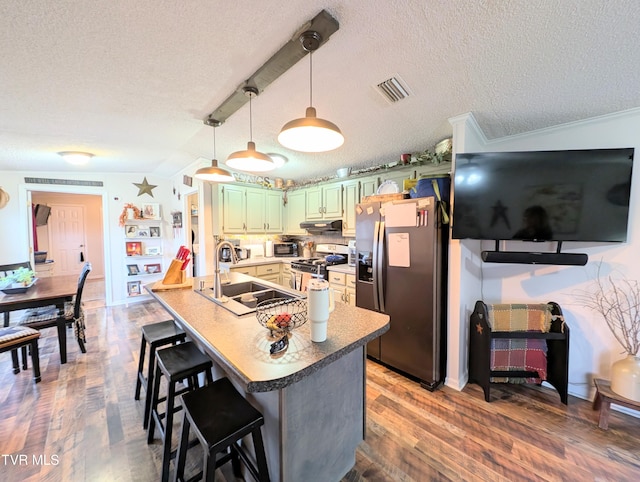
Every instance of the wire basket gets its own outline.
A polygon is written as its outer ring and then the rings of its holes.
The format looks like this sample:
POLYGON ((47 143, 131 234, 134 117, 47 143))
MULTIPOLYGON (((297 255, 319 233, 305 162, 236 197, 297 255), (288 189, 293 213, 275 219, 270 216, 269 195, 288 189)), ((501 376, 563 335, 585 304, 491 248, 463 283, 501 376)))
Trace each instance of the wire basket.
POLYGON ((307 322, 307 302, 303 299, 296 299, 274 298, 259 303, 256 308, 256 316, 259 323, 270 331, 272 336, 283 333, 287 333, 307 322))

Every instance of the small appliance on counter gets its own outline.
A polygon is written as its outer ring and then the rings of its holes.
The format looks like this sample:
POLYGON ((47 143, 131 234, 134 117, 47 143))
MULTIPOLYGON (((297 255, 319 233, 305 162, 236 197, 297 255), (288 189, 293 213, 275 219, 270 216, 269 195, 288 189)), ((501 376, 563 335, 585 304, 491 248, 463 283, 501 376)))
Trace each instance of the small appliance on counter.
MULTIPOLYGON (((232 257, 231 248, 225 246, 225 247, 221 248, 220 253, 219 261, 224 262, 232 262, 232 257)), ((236 247, 236 255, 240 246, 240 239, 227 239, 232 245, 236 247)))
POLYGON ((355 266, 356 264, 356 240, 350 240, 348 243, 348 265, 351 266, 355 266))
POLYGON ((273 256, 278 257, 298 257, 298 243, 294 242, 273 242, 273 256))

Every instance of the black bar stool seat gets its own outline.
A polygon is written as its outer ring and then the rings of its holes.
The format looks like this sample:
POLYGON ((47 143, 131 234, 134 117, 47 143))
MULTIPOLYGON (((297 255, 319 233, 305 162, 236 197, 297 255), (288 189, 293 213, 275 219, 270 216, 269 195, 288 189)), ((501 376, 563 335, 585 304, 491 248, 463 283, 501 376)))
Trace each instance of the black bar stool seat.
POLYGON ((155 353, 158 348, 167 345, 185 341, 186 335, 182 329, 172 320, 167 320, 160 322, 154 323, 142 326, 141 330, 142 334, 135 394, 135 400, 139 400, 141 388, 144 387, 145 391, 145 405, 143 423, 143 429, 148 429, 155 364, 155 353), (150 347, 147 374, 145 377, 144 370, 145 355, 147 343, 150 347))
POLYGON ((199 350, 193 342, 187 342, 161 349, 156 352, 156 369, 153 386, 151 404, 151 410, 147 441, 150 445, 154 439, 155 428, 157 428, 163 444, 162 469, 161 481, 168 482, 170 460, 175 453, 171 449, 171 444, 173 421, 173 414, 182 409, 182 405, 175 407, 175 398, 180 395, 196 389, 198 385, 197 377, 201 373, 205 373, 208 385, 213 382, 211 369, 213 364, 211 360, 199 350), (167 379, 167 397, 160 397, 160 386, 162 375, 167 379), (188 385, 177 391, 177 383, 188 379, 188 385), (166 402, 165 412, 161 413, 158 408, 161 402, 166 402))
POLYGON ((184 481, 184 471, 187 450, 189 446, 189 432, 192 427, 203 449, 204 455, 203 472, 190 480, 197 480, 201 475, 206 482, 214 481, 214 470, 231 459, 235 476, 241 477, 239 459, 243 462, 256 481, 269 481, 268 469, 260 427, 265 424, 263 415, 235 389, 228 378, 222 378, 203 388, 182 395, 184 411, 183 422, 176 466, 176 481, 184 481), (250 433, 252 436, 257 466, 252 462, 245 448, 238 442, 250 433), (216 454, 225 452, 222 456, 216 460, 216 454))

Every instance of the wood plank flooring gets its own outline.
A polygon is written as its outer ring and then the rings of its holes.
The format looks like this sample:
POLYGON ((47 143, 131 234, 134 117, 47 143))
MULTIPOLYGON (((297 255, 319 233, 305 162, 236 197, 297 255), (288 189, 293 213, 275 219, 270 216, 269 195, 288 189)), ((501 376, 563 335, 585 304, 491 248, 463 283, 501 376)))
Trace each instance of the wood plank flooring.
MULTIPOLYGON (((461 392, 444 387, 432 393, 420 388, 418 384, 372 362, 367 363, 367 437, 357 450, 355 467, 345 476, 344 481, 418 481, 437 480, 499 481, 546 480, 623 481, 640 480, 640 419, 613 411, 608 432, 597 428, 598 415, 587 401, 570 397, 568 406, 562 405, 556 392, 552 390, 510 385, 504 388, 492 388, 492 403, 486 403, 479 387, 470 384, 461 392)), ((167 318, 163 309, 155 301, 107 308, 94 301, 87 310, 87 354, 82 354, 69 333, 69 363, 60 366, 56 330, 44 330, 40 341, 42 382, 34 386, 31 370, 13 375, 9 352, 0 356, 0 481, 157 481, 160 473, 160 442, 148 446, 142 426, 142 401, 133 400, 141 325, 167 318)), ((215 475, 219 482, 235 480, 226 470, 215 475)), ((199 463, 198 453, 190 453, 190 471, 199 463)))

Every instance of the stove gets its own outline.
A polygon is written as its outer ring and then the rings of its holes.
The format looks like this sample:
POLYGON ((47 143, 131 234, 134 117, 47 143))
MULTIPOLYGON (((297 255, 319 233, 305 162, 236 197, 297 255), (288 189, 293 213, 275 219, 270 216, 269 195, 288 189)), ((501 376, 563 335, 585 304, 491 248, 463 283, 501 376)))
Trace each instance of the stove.
POLYGON ((291 270, 292 278, 291 287, 303 291, 306 284, 305 279, 310 276, 328 279, 328 275, 327 266, 331 266, 341 264, 346 264, 348 261, 346 246, 340 245, 327 245, 319 244, 316 249, 317 254, 327 254, 322 257, 303 258, 291 262, 291 270))

